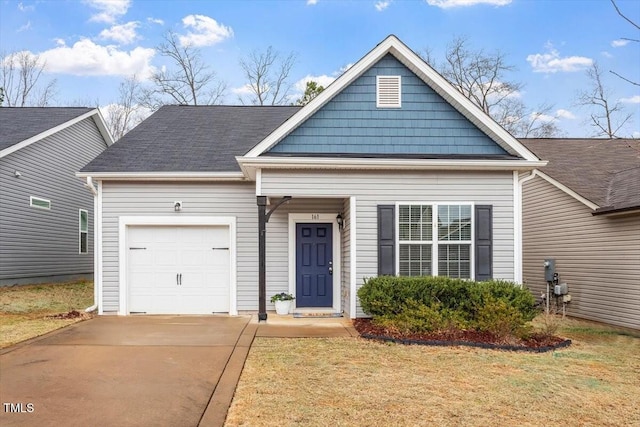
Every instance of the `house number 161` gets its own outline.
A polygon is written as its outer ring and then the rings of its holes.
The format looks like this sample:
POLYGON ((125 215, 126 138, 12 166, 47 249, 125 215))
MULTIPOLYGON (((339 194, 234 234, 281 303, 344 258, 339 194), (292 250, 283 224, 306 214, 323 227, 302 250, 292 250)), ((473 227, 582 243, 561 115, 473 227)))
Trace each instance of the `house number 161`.
POLYGON ((318 214, 311 214, 311 219, 314 220, 318 220, 320 219, 320 215, 318 214))

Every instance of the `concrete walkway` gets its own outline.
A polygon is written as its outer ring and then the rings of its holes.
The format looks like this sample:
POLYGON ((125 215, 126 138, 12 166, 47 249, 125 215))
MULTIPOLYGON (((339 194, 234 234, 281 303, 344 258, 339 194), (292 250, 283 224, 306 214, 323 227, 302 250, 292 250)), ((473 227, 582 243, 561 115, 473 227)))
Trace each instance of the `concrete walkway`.
POLYGON ((0 351, 0 400, 4 406, 0 412, 0 426, 114 425, 125 426, 222 426, 254 337, 351 337, 357 334, 347 319, 295 319, 290 316, 279 316, 270 313, 268 322, 258 324, 256 316, 156 316, 100 317, 73 325, 36 339, 0 351))

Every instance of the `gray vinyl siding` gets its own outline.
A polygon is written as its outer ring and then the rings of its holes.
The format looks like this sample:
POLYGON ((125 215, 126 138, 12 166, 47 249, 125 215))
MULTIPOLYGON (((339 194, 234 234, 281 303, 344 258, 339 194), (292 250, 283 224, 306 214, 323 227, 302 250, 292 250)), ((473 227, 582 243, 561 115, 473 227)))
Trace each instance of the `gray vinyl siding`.
POLYGON ((547 258, 555 258, 560 281, 568 284, 572 300, 567 306, 567 313, 573 316, 640 330, 640 215, 614 216, 593 216, 591 209, 541 178, 537 177, 524 184, 523 193, 523 281, 537 295, 547 290, 544 277, 543 260, 547 258))
POLYGON ((391 54, 387 54, 286 137, 271 149, 271 153, 348 153, 371 154, 452 154, 479 155, 506 154, 505 150, 492 140, 391 54), (401 75, 402 108, 376 108, 376 79, 378 75, 401 75))
POLYGON ((342 235, 342 276, 341 299, 342 308, 346 317, 350 317, 350 295, 351 261, 351 224, 350 199, 346 198, 344 202, 342 213, 345 222, 345 226, 342 235))
POLYGON ((130 183, 105 181, 102 185, 103 293, 103 311, 108 312, 119 311, 119 240, 119 216, 230 216, 236 218, 237 232, 236 238, 237 258, 237 310, 258 310, 258 216, 254 183, 168 183, 163 182, 143 183, 130 183), (182 200, 184 209, 177 214, 172 205, 175 200, 182 200))
MULTIPOLYGON (((472 202, 476 204, 493 204, 494 244, 493 248, 494 270, 494 278, 509 280, 514 280, 513 174, 508 172, 404 172, 296 171, 262 170, 262 191, 264 195, 275 194, 286 194, 295 197, 306 196, 339 197, 356 196, 357 222, 357 260, 356 264, 357 288, 361 286, 364 278, 377 276, 377 205, 401 202, 472 202)), ((357 317, 365 316, 358 304, 357 317)))
POLYGON ((47 280, 56 280, 56 276, 69 276, 93 273, 93 195, 84 185, 83 180, 75 177, 75 173, 106 148, 106 144, 91 117, 8 155, 0 160, 0 284, 26 283, 47 280), (88 254, 79 254, 79 209, 88 210, 88 254), (51 210, 46 210, 30 207, 30 195, 51 200, 51 210), (14 176, 16 170, 22 175, 18 178, 14 176))

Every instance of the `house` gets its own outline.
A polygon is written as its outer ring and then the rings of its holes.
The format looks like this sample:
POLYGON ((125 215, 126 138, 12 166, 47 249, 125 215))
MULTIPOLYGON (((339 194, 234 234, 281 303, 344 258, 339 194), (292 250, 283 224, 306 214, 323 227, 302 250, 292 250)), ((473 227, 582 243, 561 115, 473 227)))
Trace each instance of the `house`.
POLYGON ((87 108, 19 108, 1 107, 0 112, 0 285, 7 285, 69 280, 80 276, 91 276, 94 267, 93 250, 94 246, 93 235, 94 199, 85 187, 85 183, 74 175, 80 168, 107 148, 113 141, 98 110, 87 108))
POLYGON ((547 166, 535 170, 527 178, 523 178, 523 277, 526 284, 539 295, 547 291, 543 263, 545 259, 554 259, 559 281, 567 283, 571 300, 566 307, 568 315, 640 330, 640 139, 522 139, 523 143, 533 152, 549 161, 547 166))
POLYGON ((82 169, 77 175, 97 185, 96 238, 97 244, 96 291, 100 313, 231 313, 258 311, 260 320, 266 318, 270 295, 285 291, 295 295, 295 311, 332 312, 353 318, 364 315, 355 294, 365 279, 379 274, 444 275, 463 278, 520 280, 520 198, 519 175, 546 164, 457 91, 395 36, 390 35, 304 107, 220 106, 165 106, 82 169))

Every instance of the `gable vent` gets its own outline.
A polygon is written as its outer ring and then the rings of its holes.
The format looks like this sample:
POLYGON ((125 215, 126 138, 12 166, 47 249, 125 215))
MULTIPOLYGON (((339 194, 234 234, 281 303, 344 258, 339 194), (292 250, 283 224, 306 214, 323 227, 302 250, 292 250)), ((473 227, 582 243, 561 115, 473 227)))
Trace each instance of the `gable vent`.
POLYGON ((401 108, 401 76, 382 76, 378 75, 376 81, 376 90, 377 108, 401 108))

